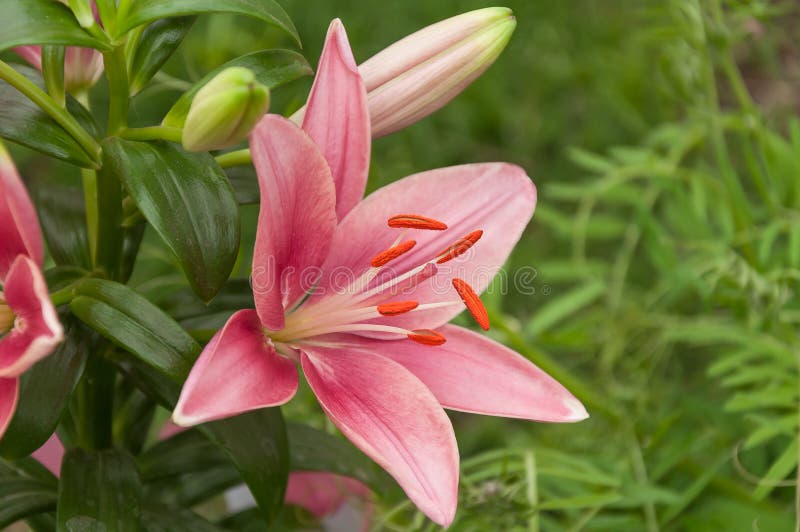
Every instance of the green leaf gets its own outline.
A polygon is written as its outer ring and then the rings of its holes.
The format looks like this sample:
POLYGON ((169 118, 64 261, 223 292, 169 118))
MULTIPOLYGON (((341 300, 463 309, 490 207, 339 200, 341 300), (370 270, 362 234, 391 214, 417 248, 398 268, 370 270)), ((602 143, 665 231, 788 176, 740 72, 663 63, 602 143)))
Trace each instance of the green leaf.
POLYGON ((324 432, 302 424, 294 423, 288 423, 288 433, 290 445, 291 467, 292 471, 311 471, 332 472, 357 479, 365 483, 378 493, 382 493, 388 488, 396 485, 394 481, 376 464, 347 441, 324 432))
POLYGON ((132 353, 149 366, 179 383, 185 379, 200 350, 199 345, 170 317, 143 297, 125 285, 100 279, 87 279, 77 286, 70 308, 74 314, 91 327, 116 344, 132 353))
POLYGON ((50 253, 57 265, 70 265, 88 269, 92 268, 86 225, 86 217, 83 193, 79 187, 65 184, 56 177, 43 173, 32 180, 32 190, 37 206, 42 229, 50 253))
POLYGON ((778 458, 772 465, 766 474, 760 481, 753 493, 754 499, 761 500, 771 493, 777 485, 793 471, 798 466, 798 442, 797 438, 792 438, 788 445, 778 458))
POLYGON ((138 472, 134 461, 128 454, 121 451, 111 450, 89 452, 79 449, 74 449, 65 454, 59 487, 57 517, 57 526, 59 531, 114 531, 121 532, 141 530, 141 487, 138 472))
MULTIPOLYGON (((89 168, 94 167, 95 163, 86 153, 77 141, 40 108, 7 82, 0 80, 0 137, 41 152, 52 157, 66 161, 76 165, 89 168)), ((91 135, 97 136, 98 132, 97 127, 88 111, 72 98, 67 96, 67 109, 91 135)), ((33 68, 22 66, 14 66, 17 70, 41 89, 45 89, 41 75, 33 68)), ((4 12, 0 20, 8 20, 4 12)))
POLYGON ((231 188, 224 173, 211 155, 185 152, 179 145, 165 142, 150 143, 111 139, 104 143, 104 165, 108 165, 120 178, 144 216, 176 256, 193 288, 203 300, 208 301, 217 293, 230 275, 237 256, 240 238, 240 227, 238 207, 231 188))
POLYGON ((560 321, 572 315, 584 307, 590 304, 605 292, 605 284, 598 282, 590 282, 565 294, 548 303, 536 311, 534 316, 527 325, 527 332, 533 336, 537 336, 547 330, 560 321))
POLYGON ((170 110, 163 121, 163 125, 170 127, 183 127, 193 99, 197 92, 220 72, 230 67, 237 66, 248 68, 253 72, 258 82, 266 86, 272 90, 280 86, 305 76, 312 75, 313 71, 304 57, 296 52, 285 50, 268 50, 256 52, 236 58, 211 71, 183 94, 170 110))
POLYGON ((37 479, 17 477, 5 478, 0 478, 0 530, 19 520, 54 510, 56 506, 56 495, 55 486, 37 479))
POLYGON ((142 515, 143 528, 148 532, 222 532, 225 530, 204 519, 195 513, 189 510, 159 505, 154 505, 148 504, 143 508, 142 515))
POLYGON ((286 428, 280 408, 269 408, 250 412, 231 418, 207 423, 201 427, 222 449, 238 470, 254 497, 262 514, 268 523, 275 519, 282 508, 290 465, 290 456, 286 428))
POLYGON ((131 94, 135 94, 142 90, 150 79, 156 74, 178 47, 194 23, 196 17, 179 17, 156 21, 145 29, 139 42, 132 64, 130 79, 131 94))
POLYGON ((82 29, 68 7, 52 0, 0 0, 0 51, 22 45, 42 44, 55 45, 70 45, 88 47, 104 50, 110 49, 109 45, 94 38, 82 29))
POLYGON ((43 445, 54 431, 71 396, 82 376, 88 355, 96 345, 97 337, 72 317, 62 312, 60 317, 65 329, 65 340, 55 352, 35 365, 22 376, 18 407, 10 424, 0 443, 0 456, 13 459, 27 456, 43 445))
POLYGON ((230 13, 253 17, 278 27, 290 34, 299 45, 300 39, 296 29, 286 12, 273 0, 137 0, 132 6, 124 19, 119 22, 118 32, 121 34, 139 25, 156 20, 171 17, 209 13, 230 13))

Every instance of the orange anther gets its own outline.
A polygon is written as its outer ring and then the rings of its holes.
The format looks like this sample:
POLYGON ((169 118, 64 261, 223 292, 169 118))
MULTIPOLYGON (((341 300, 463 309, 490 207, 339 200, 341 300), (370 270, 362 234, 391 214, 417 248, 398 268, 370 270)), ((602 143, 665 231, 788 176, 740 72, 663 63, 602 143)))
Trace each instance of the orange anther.
POLYGON ((490 326, 488 313, 485 307, 479 297, 469 284, 463 280, 455 277, 452 281, 453 286, 458 293, 462 300, 473 317, 482 329, 489 330, 490 326))
POLYGON ((415 330, 408 334, 408 338, 420 344, 431 346, 440 346, 446 342, 446 338, 441 334, 435 331, 427 329, 418 329, 420 330, 415 330))
POLYGON ((410 240, 392 247, 376 255, 371 261, 371 266, 376 267, 380 267, 402 255, 410 250, 416 245, 416 241, 410 240))
POLYGON ((483 236, 483 230, 477 230, 470 233, 464 237, 458 240, 437 254, 436 256, 440 257, 437 261, 438 265, 444 263, 465 253, 483 236))
POLYGON ((413 214, 399 214, 388 219, 388 226, 394 228, 409 228, 416 229, 439 230, 447 230, 447 225, 446 224, 437 220, 424 216, 413 214))
POLYGON ((400 301, 398 302, 392 302, 378 305, 377 309, 380 314, 386 316, 394 316, 406 313, 418 307, 419 303, 416 301, 400 301))

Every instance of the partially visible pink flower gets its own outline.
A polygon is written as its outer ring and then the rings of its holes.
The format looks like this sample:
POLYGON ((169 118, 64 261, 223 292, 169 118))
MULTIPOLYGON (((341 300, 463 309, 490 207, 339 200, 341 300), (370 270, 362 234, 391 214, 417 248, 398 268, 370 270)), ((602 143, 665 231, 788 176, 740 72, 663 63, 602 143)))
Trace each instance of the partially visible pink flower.
POLYGON ((507 258, 534 213, 537 190, 522 168, 502 163, 465 165, 419 173, 391 184, 363 199, 370 145, 363 84, 339 20, 331 24, 302 129, 282 117, 267 114, 251 134, 250 147, 259 180, 261 198, 252 274, 256 310, 237 311, 203 350, 185 383, 172 418, 178 425, 189 426, 287 402, 297 392, 299 365, 323 409, 341 432, 396 479, 412 501, 434 521, 447 527, 453 520, 457 508, 459 457, 453 428, 442 407, 469 412, 551 422, 575 422, 589 416, 581 403, 561 385, 522 356, 486 337, 447 323, 466 307, 482 328, 489 329, 489 315, 478 297, 507 258))
POLYGON ((355 479, 327 472, 303 472, 290 473, 284 502, 305 508, 320 520, 335 514, 346 504, 352 505, 361 511, 362 521, 362 530, 369 530, 370 520, 373 511, 372 494, 367 486, 355 479))
POLYGON ((57 477, 60 476, 61 466, 65 452, 64 446, 56 433, 53 433, 50 437, 39 449, 34 452, 32 456, 49 470, 57 477))
MULTIPOLYGON (((71 93, 78 93, 89 89, 98 81, 104 70, 103 55, 98 51, 91 48, 68 46, 65 51, 64 80, 66 90, 71 93)), ((30 45, 17 47, 12 50, 38 70, 42 71, 42 52, 40 46, 30 45)), ((94 0, 91 5, 95 20, 99 22, 99 15, 94 0)), ((91 14, 87 12, 88 21, 91 21, 91 14)))
POLYGON ((43 258, 43 246, 40 228, 33 205, 12 161, 5 150, 0 145, 0 438, 4 434, 15 412, 19 394, 19 376, 40 360, 50 354, 63 339, 63 331, 48 293, 45 281, 40 269, 43 258))

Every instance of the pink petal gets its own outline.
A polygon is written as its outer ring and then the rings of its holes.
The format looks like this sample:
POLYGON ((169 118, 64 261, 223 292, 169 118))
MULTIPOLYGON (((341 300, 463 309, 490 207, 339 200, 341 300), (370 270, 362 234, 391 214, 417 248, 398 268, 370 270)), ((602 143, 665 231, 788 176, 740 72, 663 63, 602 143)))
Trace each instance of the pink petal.
POLYGON ((30 258, 20 255, 13 263, 5 280, 4 289, 4 299, 16 317, 14 328, 0 339, 0 377, 17 377, 38 361, 50 354, 63 339, 63 330, 49 296, 44 279, 37 265, 30 258))
POLYGON ((0 439, 3 436, 11 421, 17 405, 19 390, 19 378, 0 378, 0 439))
POLYGON ((235 415, 256 409, 283 404, 293 397, 297 389, 298 377, 294 364, 275 351, 270 340, 263 333, 258 315, 254 310, 243 310, 234 314, 223 328, 212 339, 199 357, 183 387, 178 403, 173 414, 173 421, 180 426, 190 426, 235 415))
POLYGON ((251 135, 250 147, 261 190, 261 203, 253 264, 253 287, 257 310, 264 326, 273 330, 280 330, 284 325, 284 310, 313 286, 319 275, 316 270, 327 256, 337 221, 335 210, 335 191, 329 168, 323 156, 310 137, 292 122, 276 115, 265 115, 251 135))
POLYGON ((13 51, 32 66, 41 71, 42 67, 41 60, 42 62, 42 56, 41 47, 37 45, 29 45, 25 46, 21 46, 13 48, 13 51))
POLYGON ((289 477, 285 498, 286 503, 297 505, 307 509, 318 519, 331 515, 337 512, 348 499, 359 499, 366 500, 371 497, 371 492, 363 483, 351 478, 331 473, 323 472, 301 471, 303 472, 292 472, 289 477))
POLYGON ((446 325, 437 330, 447 338, 445 345, 434 347, 424 346, 405 340, 386 341, 351 336, 346 340, 369 352, 376 352, 399 363, 419 378, 431 391, 444 408, 481 414, 548 422, 573 422, 586 419, 588 414, 582 404, 563 386, 524 357, 499 343, 469 330, 452 325, 446 325))
POLYGON ((351 51, 343 24, 336 18, 330 25, 303 121, 303 129, 314 139, 328 162, 336 188, 336 209, 340 220, 363 198, 369 168, 371 140, 370 125, 366 91, 351 51))
POLYGON ((451 423, 432 394, 421 381, 393 361, 371 353, 315 347, 305 349, 302 359, 302 367, 309 383, 323 408, 334 423, 351 441, 395 478, 412 501, 434 521, 446 527, 452 522, 457 507, 458 477, 458 451, 451 423))
POLYGON ((15 258, 20 254, 30 256, 40 266, 43 262, 43 245, 41 231, 35 209, 32 202, 12 160, 4 148, 0 144, 0 282, 4 279, 15 258))
POLYGON ((68 90, 79 90, 86 89, 94 85, 99 79, 103 72, 104 68, 103 57, 101 53, 91 48, 79 47, 67 47, 65 54, 65 84, 68 90))
POLYGON ((57 477, 60 475, 61 466, 65 452, 65 448, 55 432, 47 441, 44 445, 34 452, 32 456, 49 470, 57 477))
MULTIPOLYGON (((450 227, 445 231, 411 230, 404 238, 418 241, 413 250, 386 265, 377 278, 387 280, 431 259, 458 239, 475 230, 482 229, 484 234, 477 244, 464 255, 439 266, 437 275, 422 283, 414 291, 395 294, 396 299, 417 300, 421 303, 461 301, 450 282, 453 277, 463 278, 480 294, 503 265, 533 214, 536 202, 536 189, 521 167, 503 163, 490 163, 450 167, 412 175, 378 190, 361 202, 340 224, 335 234, 330 254, 323 267, 326 274, 321 281, 318 293, 340 293, 346 286, 340 273, 347 270, 357 277, 368 268, 372 257, 391 246, 400 234, 400 230, 387 227, 387 218, 397 214, 418 214, 440 220, 450 227)), ((413 329, 424 328, 435 329, 447 322, 463 310, 463 306, 451 306, 381 319, 377 322, 413 329)))

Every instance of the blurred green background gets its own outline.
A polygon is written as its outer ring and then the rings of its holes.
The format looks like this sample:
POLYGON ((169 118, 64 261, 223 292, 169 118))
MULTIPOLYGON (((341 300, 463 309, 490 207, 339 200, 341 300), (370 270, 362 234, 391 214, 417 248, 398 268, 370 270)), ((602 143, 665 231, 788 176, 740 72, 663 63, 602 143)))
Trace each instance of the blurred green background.
MULTIPOLYGON (((792 530, 796 520, 800 369, 798 282, 800 275, 800 78, 800 12, 795 1, 699 0, 523 0, 506 2, 518 18, 518 28, 507 50, 489 71, 446 108, 418 124, 375 142, 370 189, 424 169, 481 161, 510 161, 524 166, 540 190, 538 212, 508 265, 510 274, 532 266, 536 271, 534 295, 491 293, 486 297, 494 327, 490 334, 524 354, 559 379, 586 403, 592 417, 581 424, 562 426, 453 414, 462 455, 462 495, 454 530, 648 530, 792 530)), ((305 56, 315 66, 330 19, 342 18, 359 62, 415 29, 485 4, 473 1, 280 0, 302 34, 305 56)), ((149 125, 160 119, 184 86, 230 58, 258 49, 292 46, 279 32, 240 17, 201 17, 157 83, 138 97, 132 110, 133 124, 149 125)), ((381 530, 435 530, 400 494, 388 494, 379 501, 375 527, 381 530)), ((273 111, 289 113, 304 103, 310 79, 276 90, 273 111)), ((325 422, 308 392, 286 409, 289 417, 325 422)), ((164 257, 155 238, 147 237, 146 260, 164 257)), ((252 236, 254 208, 245 211, 245 230, 252 236)))

